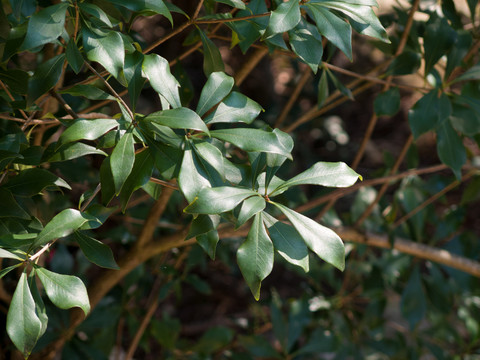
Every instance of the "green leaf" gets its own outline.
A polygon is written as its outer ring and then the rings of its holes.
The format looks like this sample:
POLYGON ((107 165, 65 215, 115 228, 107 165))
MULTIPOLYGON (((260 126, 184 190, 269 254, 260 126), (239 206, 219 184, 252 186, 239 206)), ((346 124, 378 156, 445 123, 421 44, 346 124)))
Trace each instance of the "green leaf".
POLYGON ((244 200, 241 206, 239 214, 237 219, 237 223, 235 224, 236 228, 240 227, 244 224, 253 216, 265 209, 266 203, 263 197, 255 196, 256 197, 251 197, 244 200))
POLYGON ((269 21, 264 37, 267 38, 279 33, 283 33, 292 29, 299 23, 301 19, 301 15, 300 10, 299 1, 295 0, 290 0, 281 3, 273 12, 272 10, 269 21))
POLYGON ((321 5, 336 10, 345 14, 352 20, 351 25, 360 33, 380 40, 387 43, 390 43, 386 31, 382 25, 371 7, 372 6, 366 6, 362 4, 355 3, 348 1, 322 1, 321 5))
POLYGON ((116 31, 102 32, 98 30, 92 31, 86 26, 82 28, 82 31, 83 44, 88 60, 100 63, 102 66, 118 80, 122 83, 123 77, 123 73, 125 53, 123 40, 120 34, 116 31))
POLYGON ((86 316, 90 310, 90 304, 86 288, 82 280, 75 276, 63 275, 52 272, 43 268, 37 268, 36 272, 45 289, 47 295, 54 305, 62 309, 69 309, 73 307, 77 307, 81 308, 86 316))
POLYGON ((351 33, 352 33, 351 26, 346 22, 319 4, 308 2, 305 5, 310 11, 321 34, 342 51, 351 61, 353 60, 352 56, 351 33))
POLYGON ((6 258, 22 261, 26 260, 23 258, 13 253, 2 248, 0 248, 0 259, 2 258, 6 258))
POLYGON ((203 188, 198 194, 194 201, 187 206, 184 210, 184 212, 195 214, 219 214, 233 209, 242 201, 251 196, 258 196, 258 193, 249 189, 226 186, 211 188, 203 188))
POLYGON ((241 9, 245 9, 246 8, 245 3, 241 0, 214 0, 217 2, 223 3, 231 6, 235 8, 241 9))
POLYGON ((58 144, 64 144, 80 140, 94 140, 98 138, 119 125, 118 121, 114 119, 96 119, 92 120, 78 119, 69 125, 67 129, 63 132, 58 141, 58 144))
POLYGON ((207 134, 209 134, 209 130, 203 121, 197 113, 187 108, 181 107, 179 108, 166 110, 155 112, 145 117, 145 121, 152 121, 155 123, 172 128, 177 129, 192 129, 205 132, 207 134))
POLYGON ((440 160, 451 168, 458 180, 462 178, 461 169, 467 160, 466 151, 462 139, 453 128, 449 121, 443 121, 440 126, 438 126, 436 130, 437 136, 437 150, 440 160))
POLYGON ((310 67, 314 73, 317 73, 318 67, 321 62, 323 53, 323 46, 321 41, 317 40, 314 36, 307 28, 301 29, 296 28, 288 32, 289 37, 289 41, 293 51, 298 55, 298 57, 310 67))
POLYGON ((462 96, 455 96, 453 100, 452 107, 452 114, 450 117, 450 121, 455 130, 456 130, 467 136, 473 136, 480 133, 480 113, 470 106, 469 106, 468 102, 464 102, 462 96))
POLYGON ((260 297, 260 293, 261 281, 265 279, 272 271, 274 259, 274 252, 273 245, 265 229, 262 218, 262 213, 258 213, 254 219, 246 240, 240 247, 237 252, 237 262, 242 273, 255 299, 258 301, 260 297))
POLYGON ((17 348, 17 349, 21 351, 25 358, 29 356, 41 334, 42 328, 42 323, 36 312, 35 303, 28 284, 26 272, 23 272, 19 280, 11 302, 7 316, 6 330, 10 338, 17 348))
POLYGON ((26 94, 28 90, 28 84, 29 76, 28 72, 22 70, 10 68, 6 70, 0 68, 0 79, 9 87, 11 91, 16 92, 20 94, 26 94))
POLYGON ((438 96, 438 90, 434 89, 424 96, 418 101, 415 104, 409 111, 409 121, 410 127, 416 140, 422 134, 434 129, 451 115, 452 109, 449 98, 443 93, 438 96))
POLYGON ((205 75, 208 76, 214 72, 224 72, 225 70, 223 61, 219 50, 216 46, 201 29, 197 28, 200 35, 203 46, 204 57, 203 68, 205 75))
POLYGON ((99 7, 93 4, 91 4, 84 2, 82 2, 78 4, 80 10, 83 12, 93 16, 98 19, 104 24, 110 28, 114 27, 113 26, 110 20, 105 12, 99 7))
POLYGON ((213 230, 216 230, 220 222, 220 215, 208 215, 200 214, 192 220, 192 221, 186 240, 201 235, 205 234, 213 230))
POLYGON ((85 85, 79 84, 69 88, 58 92, 64 94, 69 94, 73 96, 82 96, 88 99, 95 100, 115 100, 115 98, 104 91, 93 85, 85 85))
POLYGON ((39 337, 43 336, 47 329, 48 323, 48 317, 46 312, 46 308, 40 293, 37 286, 35 275, 35 271, 31 271, 29 275, 29 279, 28 279, 30 290, 34 300, 35 304, 35 309, 36 313, 40 320, 42 324, 39 337))
POLYGON ((422 58, 420 54, 416 52, 407 50, 394 59, 388 68, 386 73, 390 75, 404 75, 413 74, 417 72, 420 67, 422 58))
POLYGON ((82 67, 84 63, 84 59, 73 38, 71 38, 68 43, 67 46, 66 51, 66 55, 67 61, 68 63, 76 74, 80 72, 82 67))
POLYGON ((468 80, 480 80, 480 65, 475 65, 469 69, 461 75, 455 79, 456 80, 451 83, 468 80))
POLYGON ((259 129, 239 128, 234 128, 232 129, 226 129, 210 131, 211 136, 218 139, 229 142, 242 149, 245 151, 275 153, 285 156, 290 159, 292 158, 290 152, 279 140, 276 134, 272 132, 267 132, 259 129))
POLYGON ((448 79, 452 72, 456 67, 461 65, 463 60, 467 54, 470 49, 473 40, 472 35, 469 31, 463 30, 457 30, 457 36, 456 41, 447 55, 447 65, 445 69, 444 80, 448 79))
POLYGON ((206 83, 201 92, 199 101, 197 106, 196 111, 202 117, 206 112, 225 98, 230 92, 234 84, 234 79, 223 72, 212 72, 209 76, 206 83))
POLYGON ((28 23, 27 34, 20 50, 28 50, 55 41, 62 33, 64 29, 66 11, 69 6, 69 3, 60 3, 55 5, 47 7, 32 15, 28 23))
POLYGON ((123 213, 124 212, 132 194, 135 191, 146 184, 150 179, 152 172, 154 168, 154 159, 149 149, 147 149, 135 155, 135 161, 132 170, 130 174, 126 180, 121 190, 120 195, 120 201, 123 213))
POLYGON ((182 106, 178 89, 179 84, 175 77, 171 73, 169 64, 167 60, 160 56, 155 54, 145 55, 142 65, 142 68, 145 75, 149 80, 151 85, 156 92, 167 100, 167 102, 174 108, 178 108, 182 106))
POLYGON ((225 174, 224 157, 221 151, 217 147, 206 141, 195 141, 194 144, 194 149, 198 155, 213 167, 220 176, 222 180, 225 180, 225 174))
POLYGON ((290 209, 280 204, 272 202, 272 204, 279 208, 282 212, 289 220, 303 239, 306 245, 323 260, 340 270, 343 271, 345 267, 345 251, 343 242, 340 238, 334 231, 319 224, 309 218, 290 209))
POLYGON ((446 19, 437 17, 434 22, 429 22, 426 27, 424 37, 425 61, 425 75, 429 74, 433 67, 440 59, 443 56, 449 51, 456 41, 457 34, 448 23, 446 19))
POLYGON ((305 171, 285 182, 273 191, 272 195, 280 190, 294 186, 307 184, 314 185, 318 185, 330 187, 347 187, 353 185, 361 176, 354 171, 349 166, 342 162, 318 162, 305 171))
POLYGON ((212 230, 208 232, 197 236, 196 238, 197 242, 208 255, 212 260, 215 260, 216 251, 216 247, 219 241, 219 236, 217 231, 216 230, 212 230))
POLYGON ((309 258, 308 249, 298 231, 293 227, 277 220, 275 218, 264 212, 264 222, 268 229, 268 232, 276 251, 291 264, 301 267, 305 272, 309 272, 309 258))
POLYGON ((77 143, 72 143, 66 144, 58 148, 48 159, 49 162, 58 162, 70 160, 80 157, 93 154, 97 154, 107 156, 107 154, 103 151, 95 147, 79 142, 75 142, 77 143))
POLYGON ((173 23, 172 17, 168 8, 163 0, 131 0, 127 1, 119 0, 109 0, 113 3, 124 7, 132 11, 138 12, 143 11, 155 12, 156 13, 165 16, 169 20, 172 25, 173 23))
POLYGON ((4 268, 1 270, 0 271, 0 279, 1 279, 10 272, 15 269, 23 265, 23 262, 21 262, 14 265, 4 268))
POLYGON ((242 94, 234 91, 223 100, 216 109, 205 118, 205 123, 209 124, 218 123, 230 123, 243 122, 249 124, 254 121, 263 109, 259 104, 242 94))
POLYGON ((412 271, 402 294, 401 305, 401 311, 403 315, 407 320, 410 326, 412 331, 425 315, 427 309, 426 296, 424 288, 422 284, 420 271, 418 266, 415 266, 412 271))
POLYGON ((63 180, 45 169, 36 168, 32 168, 20 172, 17 176, 10 178, 8 182, 3 186, 15 195, 26 197, 31 197, 40 193, 40 192, 48 187, 63 187, 69 189, 71 189, 69 185, 63 180))
POLYGON ((23 157, 22 155, 15 152, 0 150, 0 171, 7 167, 14 159, 22 159, 23 157))
POLYGON ((115 194, 119 194, 124 183, 130 174, 134 165, 135 155, 134 140, 132 131, 127 131, 121 138, 118 143, 115 147, 110 157, 110 165, 112 173, 114 185, 115 185, 115 194))
POLYGON ((61 76, 63 65, 65 58, 65 54, 60 54, 39 65, 34 74, 30 79, 28 85, 28 104, 32 104, 37 98, 46 93, 55 86, 61 76))
POLYGON ((145 80, 142 76, 142 65, 144 57, 141 52, 136 51, 135 53, 125 55, 124 73, 128 86, 128 90, 130 101, 132 105, 133 111, 136 107, 137 101, 139 97, 144 84, 145 80))
POLYGON ((334 85, 343 95, 347 97, 351 100, 355 100, 353 94, 350 89, 345 86, 342 82, 338 80, 334 73, 327 68, 325 68, 325 70, 328 76, 331 80, 334 85))
POLYGON ((329 94, 328 80, 327 73, 325 70, 323 70, 319 80, 318 87, 318 100, 317 98, 318 105, 317 103, 318 108, 321 108, 327 98, 328 98, 329 94))
POLYGON ((26 220, 30 220, 31 216, 21 207, 15 199, 10 191, 4 188, 0 188, 0 204, 3 204, 0 207, 0 217, 13 217, 22 219, 26 220))
POLYGON ((9 1, 13 11, 13 15, 18 19, 20 19, 20 16, 26 17, 30 16, 35 12, 36 8, 37 5, 36 0, 11 0, 9 1))
POLYGON ((113 254, 111 250, 108 246, 97 240, 88 236, 81 232, 75 230, 74 234, 75 238, 83 253, 89 261, 99 266, 104 268, 115 269, 120 269, 114 259, 113 254))
POLYGON ((38 235, 31 247, 33 249, 36 247, 41 246, 55 239, 65 237, 81 227, 88 222, 99 222, 99 220, 95 217, 86 213, 83 213, 75 209, 65 209, 52 218, 38 235))
POLYGON ((400 107, 400 94, 398 88, 395 87, 385 92, 379 94, 376 98, 374 102, 374 110, 377 116, 393 116, 399 111, 400 107))
MULTIPOLYGON (((273 153, 266 153, 266 163, 267 167, 266 171, 264 187, 268 189, 270 188, 270 183, 279 169, 287 158, 281 155, 273 153)), ((277 137, 278 141, 283 144, 283 145, 288 152, 292 152, 294 144, 292 137, 286 133, 283 132, 278 129, 274 129, 273 132, 277 137)))

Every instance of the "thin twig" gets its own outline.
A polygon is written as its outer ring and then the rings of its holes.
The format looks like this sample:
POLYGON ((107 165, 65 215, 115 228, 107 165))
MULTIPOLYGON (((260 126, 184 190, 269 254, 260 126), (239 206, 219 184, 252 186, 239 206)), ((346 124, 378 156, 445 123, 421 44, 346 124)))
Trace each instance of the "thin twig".
POLYGON ((81 212, 85 211, 85 210, 93 200, 98 194, 100 192, 101 188, 101 183, 99 183, 96 188, 94 192, 92 194, 82 205, 80 209, 81 212))
POLYGON ((195 21, 195 24, 213 24, 224 23, 242 21, 258 18, 270 16, 270 12, 267 13, 259 14, 258 14, 241 17, 224 19, 199 20, 195 21))
POLYGON ((174 190, 179 190, 179 186, 174 183, 171 183, 163 180, 152 177, 151 176, 150 181, 155 183, 158 184, 162 185, 162 186, 170 188, 174 190))
POLYGON ((287 103, 283 109, 280 115, 277 119, 274 126, 279 128, 283 123, 288 114, 298 98, 302 90, 311 76, 310 68, 306 67, 303 72, 303 73, 298 82, 292 94, 291 94, 287 103))
POLYGON ((474 175, 475 171, 472 171, 463 176, 461 180, 456 180, 454 181, 443 189, 432 196, 419 205, 408 213, 399 219, 393 224, 393 229, 399 226, 423 209, 441 197, 448 192, 467 180, 474 175))
POLYGON ((123 99, 110 85, 107 80, 105 80, 103 76, 96 71, 86 60, 84 63, 89 69, 91 71, 102 81, 107 88, 125 109, 130 117, 132 121, 135 121, 135 117, 133 113, 126 103, 125 103, 123 99))
POLYGON ((63 107, 68 114, 74 119, 78 119, 79 117, 73 110, 58 93, 53 89, 52 88, 49 92, 63 107))
MULTIPOLYGON (((15 101, 15 99, 11 93, 10 92, 8 88, 3 82, 4 81, 0 80, 0 85, 7 95, 12 101, 15 101)), ((19 109, 20 112, 26 121, 29 117, 27 115, 22 109, 19 109)))

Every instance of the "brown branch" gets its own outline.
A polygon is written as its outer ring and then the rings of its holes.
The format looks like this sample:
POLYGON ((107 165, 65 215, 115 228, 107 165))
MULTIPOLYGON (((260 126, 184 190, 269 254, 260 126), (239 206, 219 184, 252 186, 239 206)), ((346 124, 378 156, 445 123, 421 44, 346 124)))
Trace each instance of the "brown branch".
POLYGON ((195 21, 195 24, 214 24, 232 22, 243 21, 258 18, 270 16, 270 12, 267 12, 269 13, 258 14, 241 17, 224 19, 199 20, 195 21))
POLYGON ((267 47, 255 50, 250 56, 243 64, 243 65, 235 75, 234 77, 236 86, 240 86, 248 75, 257 65, 263 58, 263 57, 269 53, 267 47))
MULTIPOLYGON (((3 82, 4 81, 0 80, 0 85, 10 99, 10 100, 15 101, 15 99, 11 93, 10 92, 8 88, 3 82)), ((29 118, 25 112, 21 109, 20 108, 20 112, 26 121, 27 120, 29 119, 29 118)))
MULTIPOLYGON (((355 227, 359 227, 371 213, 376 205, 380 200, 383 196, 389 187, 389 183, 385 183, 378 192, 375 199, 367 208, 357 221, 356 220, 355 227)), ((395 174, 398 170, 403 160, 406 155, 409 148, 413 142, 413 135, 410 135, 405 144, 393 167, 390 172, 391 175, 395 174)))
POLYGON ((310 77, 310 68, 306 67, 295 88, 287 103, 283 109, 280 115, 277 119, 274 126, 279 128, 283 123, 288 114, 295 103, 301 92, 303 88, 306 84, 310 77))
POLYGON ((135 121, 135 117, 133 113, 126 103, 125 103, 123 99, 110 85, 107 80, 105 80, 103 76, 99 73, 86 61, 85 60, 85 64, 89 69, 91 71, 102 81, 107 88, 125 109, 130 117, 132 121, 135 121))
POLYGON ((63 107, 68 114, 74 119, 78 119, 79 117, 73 110, 58 93, 53 89, 52 88, 49 92, 63 107))
POLYGON ((467 180, 476 172, 472 171, 463 176, 461 180, 456 180, 454 181, 443 189, 432 196, 419 205, 407 214, 399 219, 394 223, 393 228, 395 228, 399 226, 423 209, 429 205, 434 202, 448 192, 467 180))

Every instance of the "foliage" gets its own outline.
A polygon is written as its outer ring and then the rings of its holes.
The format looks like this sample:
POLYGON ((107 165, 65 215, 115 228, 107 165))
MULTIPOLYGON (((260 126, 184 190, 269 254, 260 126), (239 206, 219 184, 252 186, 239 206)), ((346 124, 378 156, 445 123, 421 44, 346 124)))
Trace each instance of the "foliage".
MULTIPOLYGON (((136 334, 128 346, 128 359, 139 347, 146 353, 160 344, 162 358, 279 358, 302 359, 337 357, 408 358, 430 354, 440 359, 480 352, 478 317, 480 302, 471 275, 480 276, 478 237, 467 226, 478 195, 477 161, 480 126, 477 1, 468 1, 468 9, 462 13, 451 0, 434 3, 416 1, 378 18, 372 0, 200 1, 192 8, 186 2, 93 0, 75 1, 3 1, 0 16, 0 202, 0 258, 0 299, 7 304, 6 325, 8 352, 20 351, 25 358, 53 358, 60 350, 65 358, 104 359, 121 348, 124 321, 136 334), (227 273, 241 273, 255 300, 268 296, 252 307, 248 321, 271 324, 273 344, 251 326, 235 332, 234 326, 212 326, 196 339, 182 338, 180 314, 173 311, 151 318, 161 302, 168 303, 175 293, 179 303, 189 287, 206 297, 213 290, 203 278, 209 265, 221 263, 227 273), (245 91, 241 84, 267 54, 304 73, 281 115, 245 91), (319 128, 303 126, 345 101, 354 100, 362 90, 361 83, 384 86, 372 104, 369 129, 358 144, 350 143, 341 123, 330 117, 319 128), (397 155, 386 153, 382 166, 360 165, 378 119, 394 118, 408 112, 409 135, 397 155), (370 74, 347 69, 345 58, 356 64, 355 40, 382 55, 382 63, 370 74), (322 152, 329 161, 320 161, 301 140, 319 133, 339 152, 322 152), (277 263, 295 283, 295 289, 286 291, 279 280, 266 290, 263 285, 277 263), (447 200, 438 207, 427 206, 471 178, 461 201, 447 200), (295 104, 308 80, 315 84, 309 91, 317 103, 307 110, 295 104), (434 133, 436 153, 425 160, 416 148, 434 133), (148 292, 147 315, 138 323, 139 309, 128 305, 148 292), (164 37, 147 42, 144 25, 168 32, 164 37), (402 83, 401 75, 420 74, 420 83, 402 83), (189 55, 204 61, 200 74, 198 62, 187 70, 189 55), (347 84, 338 74, 355 76, 359 82, 347 84), (394 249, 377 254, 368 245, 394 249), (235 66, 234 53, 248 58, 235 66), (398 181, 393 191, 384 196, 391 181, 398 181), (341 238, 363 244, 345 246, 341 238), (442 171, 441 176, 419 177, 442 171), (405 159, 405 171, 396 175, 405 159), (413 105, 405 111, 405 98, 413 105)), ((395 122, 393 132, 406 131, 395 122)))

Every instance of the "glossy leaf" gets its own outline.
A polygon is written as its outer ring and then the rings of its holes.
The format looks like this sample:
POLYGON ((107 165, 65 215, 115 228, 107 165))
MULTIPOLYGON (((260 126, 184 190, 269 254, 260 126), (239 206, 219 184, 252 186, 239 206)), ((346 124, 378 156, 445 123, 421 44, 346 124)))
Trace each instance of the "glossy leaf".
POLYGON ((107 15, 101 8, 94 4, 90 4, 85 2, 82 2, 78 4, 79 9, 83 12, 93 16, 99 20, 108 27, 112 29, 113 26, 110 20, 107 15))
POLYGON ((92 146, 79 142, 69 143, 58 148, 52 155, 48 157, 48 162, 58 162, 70 160, 84 156, 89 155, 96 154, 106 156, 108 155, 105 152, 92 146))
POLYGON ((270 273, 273 267, 274 255, 273 245, 265 229, 262 218, 262 213, 258 213, 254 219, 246 240, 240 247, 237 252, 237 262, 242 273, 255 299, 259 301, 261 283, 270 273))
POLYGON ((263 109, 259 104, 242 94, 237 92, 233 91, 225 100, 221 102, 215 110, 204 119, 207 124, 220 123, 230 123, 243 122, 249 124, 254 121, 263 109))
POLYGON ((415 138, 416 139, 424 133, 434 129, 451 115, 452 107, 449 98, 444 94, 438 95, 438 90, 432 90, 421 98, 411 109, 409 112, 409 121, 410 127, 415 138))
POLYGON ((167 60, 160 56, 155 54, 145 55, 142 65, 142 68, 145 75, 149 80, 152 87, 158 94, 165 98, 170 105, 174 108, 179 108, 181 105, 180 96, 178 90, 179 84, 175 77, 171 73, 169 64, 167 60))
POLYGON ((136 154, 134 164, 131 172, 125 182, 121 190, 120 195, 120 201, 123 213, 125 211, 131 196, 133 193, 135 191, 146 184, 149 180, 152 174, 154 167, 154 159, 149 148, 143 151, 136 154))
POLYGON ((29 356, 41 334, 42 328, 42 323, 35 310, 35 303, 28 284, 26 272, 23 272, 19 280, 12 299, 7 316, 6 329, 10 338, 15 345, 21 352, 26 359, 29 356))
POLYGON ((447 53, 454 44, 457 36, 456 32, 451 28, 446 19, 442 18, 437 18, 436 20, 427 24, 425 31, 424 38, 425 60, 425 74, 429 74, 433 67, 440 59, 443 56, 447 53))
POLYGON ((185 208, 184 212, 195 214, 219 214, 233 209, 242 201, 251 196, 259 196, 256 192, 249 189, 226 186, 221 187, 211 188, 203 188, 198 194, 194 201, 185 208))
POLYGON ((120 269, 114 259, 113 254, 111 250, 108 246, 101 242, 84 234, 83 232, 75 231, 74 233, 75 239, 80 247, 83 253, 88 260, 97 265, 104 268, 115 269, 120 269))
POLYGON ((274 153, 279 154, 291 159, 291 154, 279 140, 277 136, 272 132, 267 132, 259 129, 237 128, 218 130, 209 131, 212 137, 229 142, 246 151, 254 151, 274 153))
POLYGON ((90 310, 90 304, 86 288, 83 282, 78 277, 67 275, 63 275, 52 272, 43 268, 37 268, 36 273, 43 285, 45 289, 46 294, 53 304, 62 309, 69 309, 73 307, 77 307, 81 308, 86 316, 90 310))
POLYGON ((405 51, 394 59, 390 65, 387 70, 387 74, 396 75, 404 75, 416 73, 420 67, 422 56, 416 52, 412 51, 405 51))
POLYGON ((124 73, 126 81, 128 85, 128 92, 133 111, 136 107, 137 101, 139 97, 144 84, 145 80, 142 76, 142 66, 144 55, 137 51, 133 53, 125 55, 124 73))
POLYGON ((196 237, 197 242, 208 255, 212 260, 215 260, 216 250, 217 245, 219 241, 219 235, 217 231, 216 230, 212 230, 206 233, 202 234, 201 234, 196 237))
POLYGON ((10 89, 12 91, 16 92, 20 94, 26 94, 28 90, 28 84, 29 76, 28 72, 22 70, 16 69, 10 69, 3 70, 5 69, 0 68, 0 78, 10 89))
POLYGON ((55 41, 62 33, 64 29, 66 11, 69 6, 68 3, 61 3, 44 8, 31 16, 28 25, 27 34, 20 50, 27 50, 38 47, 47 43, 55 41))
POLYGON ((277 252, 291 264, 301 267, 305 272, 309 272, 309 258, 308 249, 304 241, 301 236, 295 228, 282 222, 277 220, 264 212, 264 222, 267 227, 269 235, 277 252))
POLYGON ((38 235, 31 247, 32 249, 45 244, 54 239, 65 237, 81 227, 88 222, 99 222, 99 220, 95 217, 79 211, 75 209, 65 209, 52 218, 38 235))
POLYGON ((119 33, 115 31, 103 32, 96 30, 96 32, 91 31, 88 27, 83 27, 82 30, 83 46, 88 60, 100 63, 102 66, 118 80, 122 82, 125 53, 123 40, 119 33))
POLYGON ((186 238, 187 240, 194 237, 205 234, 217 228, 220 222, 220 215, 208 215, 200 214, 192 220, 192 222, 188 234, 186 238))
POLYGON ((312 70, 315 74, 316 73, 321 62, 323 53, 323 47, 322 42, 316 39, 311 32, 307 29, 294 29, 288 33, 289 37, 289 41, 293 51, 298 55, 300 59, 304 61, 312 70))
POLYGON ((59 139, 58 143, 63 144, 80 140, 94 140, 98 138, 119 125, 118 121, 114 119, 100 119, 88 120, 80 119, 73 122, 62 134, 59 139))
POLYGON ((318 84, 318 93, 317 104, 318 108, 322 107, 326 99, 328 98, 329 94, 328 80, 327 73, 325 70, 323 70, 320 77, 318 84))
POLYGON ((398 88, 395 87, 387 91, 382 93, 377 96, 374 102, 374 110, 377 116, 393 116, 399 111, 400 107, 400 94, 398 88))
POLYGON ((0 187, 0 204, 3 204, 0 207, 0 217, 14 217, 27 220, 30 220, 30 216, 18 203, 9 190, 0 187))
POLYGON ((156 13, 165 16, 173 25, 173 21, 170 12, 168 8, 163 0, 132 0, 128 1, 116 0, 109 0, 113 3, 124 7, 128 9, 136 12, 143 11, 155 12, 156 13))
POLYGON ((63 65, 65 59, 65 55, 61 54, 54 57, 50 59, 44 63, 38 66, 34 74, 30 79, 28 85, 28 103, 32 104, 35 100, 55 86, 61 76, 63 65))
POLYGON ((337 47, 352 61, 352 56, 351 33, 352 33, 351 26, 343 20, 319 4, 309 2, 305 5, 310 11, 321 34, 324 36, 337 47))
POLYGON ((194 151, 189 143, 186 143, 185 149, 178 178, 178 183, 181 190, 188 202, 192 202, 200 191, 204 188, 209 188, 211 185, 206 174, 202 170, 197 161, 194 151))
POLYGON ((225 174, 224 157, 220 150, 217 147, 206 141, 199 142, 194 142, 194 149, 198 155, 211 165, 216 171, 220 176, 222 180, 225 180, 225 174))
POLYGON ((164 126, 177 129, 191 129, 205 132, 205 133, 209 134, 209 130, 203 121, 197 113, 187 108, 181 107, 180 108, 165 110, 153 113, 149 115, 145 118, 145 121, 151 121, 164 126))
POLYGON ((272 195, 277 191, 294 186, 307 184, 314 185, 318 185, 332 187, 347 187, 353 185, 361 176, 354 171, 349 166, 342 162, 318 162, 305 171, 285 182, 273 191, 272 195))
POLYGON ((66 57, 67 61, 70 66, 74 71, 77 75, 80 72, 82 67, 84 63, 84 59, 73 38, 71 38, 68 43, 67 45, 66 52, 66 57))
POLYGON ((0 248, 0 259, 3 258, 13 259, 15 260, 24 261, 25 259, 19 256, 18 255, 6 250, 2 248, 0 248))
POLYGON ((212 72, 209 76, 206 83, 203 88, 197 105, 196 112, 202 117, 206 112, 225 98, 230 92, 234 84, 234 79, 223 72, 212 72))
POLYGON ((236 226, 237 228, 241 226, 246 223, 249 219, 261 211, 265 210, 266 203, 263 197, 255 196, 245 199, 240 207, 240 211, 238 215, 236 226))
POLYGON ((0 271, 0 279, 1 279, 10 272, 15 269, 23 265, 23 262, 20 262, 16 264, 11 266, 6 267, 1 270, 0 271))
POLYGON ((115 100, 115 98, 107 93, 101 89, 93 85, 85 85, 79 84, 64 90, 58 92, 64 94, 69 94, 73 96, 82 96, 88 99, 95 100, 115 100))
POLYGON ((19 174, 9 180, 4 186, 5 188, 9 190, 15 195, 29 197, 36 195, 46 188, 51 187, 63 187, 69 189, 71 189, 69 185, 62 179, 47 170, 39 168, 32 168, 20 172, 19 174))
POLYGON ((319 3, 326 7, 336 10, 345 14, 352 20, 351 25, 360 33, 377 39, 389 43, 388 37, 386 31, 382 25, 371 7, 372 6, 366 6, 362 4, 357 4, 347 1, 323 1, 319 3))
POLYGON ((317 223, 313 220, 280 204, 271 202, 279 208, 292 224, 300 235, 307 246, 323 260, 340 270, 343 271, 345 267, 345 251, 343 242, 337 234, 332 230, 317 223))
POLYGON ((291 30, 300 22, 301 16, 299 2, 295 0, 290 0, 281 3, 273 12, 272 10, 264 38, 265 36, 267 38, 273 35, 291 30))
POLYGON ((480 113, 470 106, 469 101, 465 102, 463 96, 454 97, 452 105, 452 114, 450 117, 450 121, 454 129, 465 135, 469 136, 473 136, 480 133, 480 113))
POLYGON ((203 31, 199 29, 198 31, 203 45, 204 58, 203 65, 203 69, 206 76, 208 76, 214 72, 224 72, 225 70, 224 64, 219 50, 213 42, 203 31))
POLYGON ((110 157, 110 165, 112 173, 115 189, 115 193, 118 195, 124 183, 130 174, 132 170, 134 163, 135 157, 134 140, 132 131, 127 131, 121 138, 115 147, 110 157))
POLYGON ((451 125, 449 121, 443 121, 440 126, 437 127, 437 150, 440 160, 451 168, 458 180, 462 178, 461 171, 461 167, 465 164, 467 157, 465 148, 461 137, 457 133, 451 125))
POLYGON ((241 0, 214 0, 217 2, 223 3, 231 6, 235 8, 241 9, 245 9, 246 8, 245 3, 241 0))

